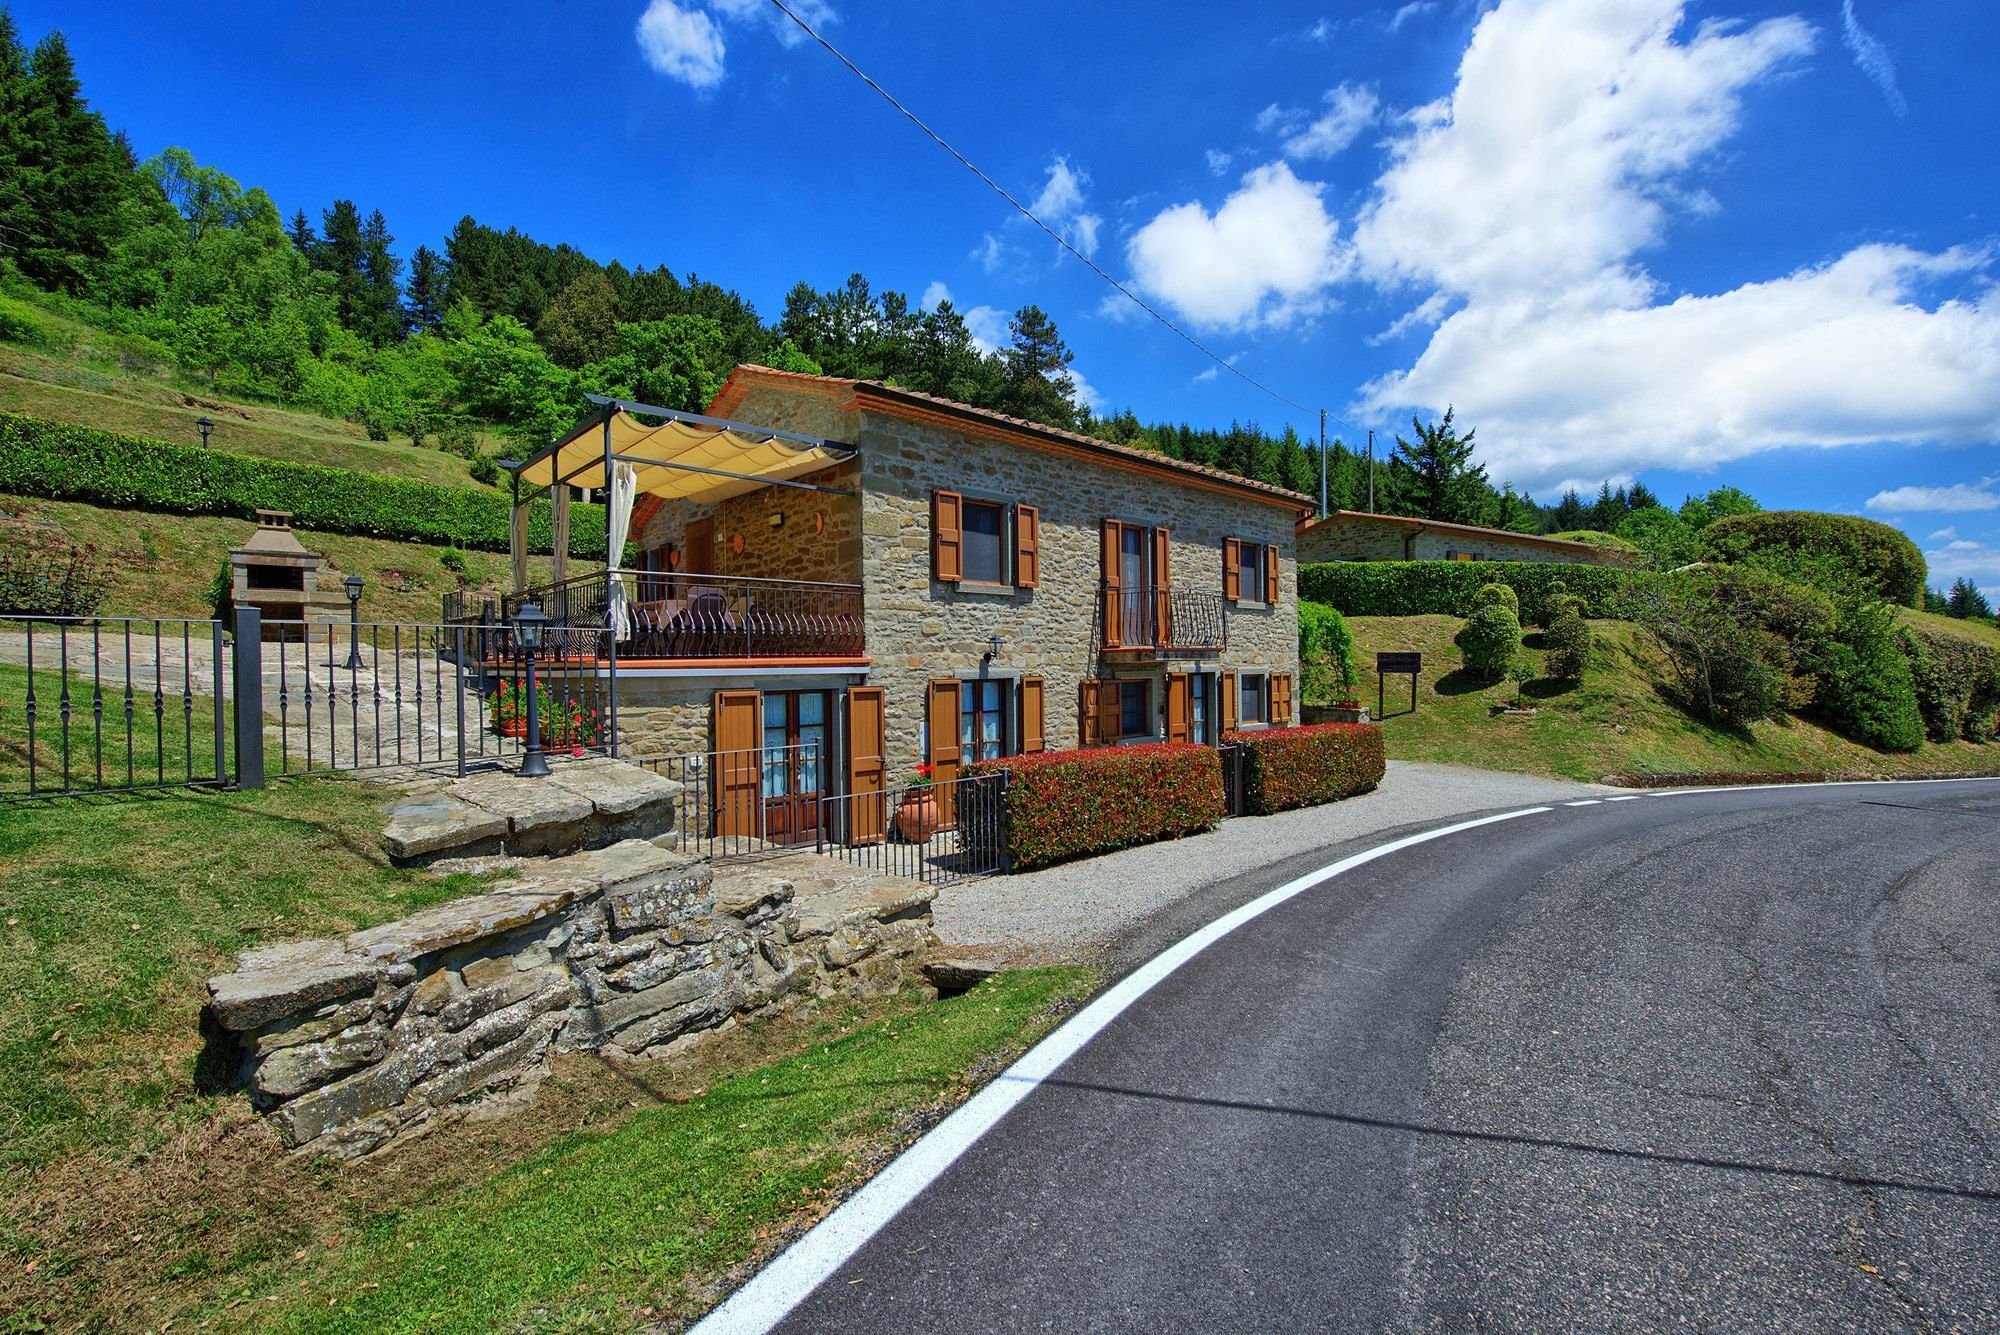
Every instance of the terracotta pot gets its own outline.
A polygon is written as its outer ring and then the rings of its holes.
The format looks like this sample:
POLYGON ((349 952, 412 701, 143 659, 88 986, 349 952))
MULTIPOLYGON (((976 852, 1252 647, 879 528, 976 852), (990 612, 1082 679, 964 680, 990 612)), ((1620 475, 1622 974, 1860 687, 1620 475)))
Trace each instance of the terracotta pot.
POLYGON ((522 738, 526 736, 526 719, 502 719, 496 725, 496 731, 501 737, 512 738, 522 738))
POLYGON ((897 834, 904 842, 916 844, 928 843, 937 833, 940 823, 940 817, 936 794, 927 788, 913 790, 906 795, 896 811, 895 822, 897 834))

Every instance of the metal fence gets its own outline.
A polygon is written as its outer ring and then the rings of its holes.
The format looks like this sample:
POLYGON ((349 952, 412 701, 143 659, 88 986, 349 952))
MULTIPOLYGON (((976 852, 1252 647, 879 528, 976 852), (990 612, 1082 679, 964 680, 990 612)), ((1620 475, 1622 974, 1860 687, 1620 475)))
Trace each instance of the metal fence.
MULTIPOLYGON (((672 832, 676 848, 711 859, 744 860, 811 851, 861 868, 939 885, 1007 869, 1004 835, 1006 774, 982 775, 935 782, 891 782, 878 791, 836 792, 823 745, 812 744, 633 758, 634 762, 681 784, 672 832)), ((881 769, 879 759, 856 767, 881 769)))
POLYGON ((619 599, 627 620, 627 634, 616 653, 627 658, 748 658, 779 655, 797 658, 848 658, 864 654, 862 599, 860 585, 683 573, 600 570, 504 597, 500 617, 511 618, 523 602, 536 601, 556 627, 598 628, 610 624, 613 613, 612 578, 619 580, 619 599))
POLYGON ((223 684, 224 640, 222 623, 202 619, 0 616, 0 802, 70 794, 220 785, 228 781, 228 707, 223 684))
POLYGON ((1224 818, 1240 817, 1247 814, 1246 783, 1247 746, 1240 742, 1224 742, 1216 747, 1221 766, 1224 797, 1224 818))

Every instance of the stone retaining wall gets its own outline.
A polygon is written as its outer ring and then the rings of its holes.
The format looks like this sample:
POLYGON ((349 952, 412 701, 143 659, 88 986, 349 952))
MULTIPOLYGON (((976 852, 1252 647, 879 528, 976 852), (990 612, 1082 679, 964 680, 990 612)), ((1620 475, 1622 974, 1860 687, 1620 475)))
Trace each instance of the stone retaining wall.
POLYGON ((234 973, 211 979, 203 1023, 212 1040, 232 1046, 240 1080, 288 1146, 346 1158, 366 1154, 474 1100, 535 1081, 552 1051, 596 1050, 642 1055, 801 995, 877 995, 895 990, 929 943, 932 889, 878 880, 837 887, 795 903, 793 881, 774 874, 731 875, 719 888, 708 864, 634 840, 549 861, 535 877, 336 940, 303 941, 243 954, 234 973))

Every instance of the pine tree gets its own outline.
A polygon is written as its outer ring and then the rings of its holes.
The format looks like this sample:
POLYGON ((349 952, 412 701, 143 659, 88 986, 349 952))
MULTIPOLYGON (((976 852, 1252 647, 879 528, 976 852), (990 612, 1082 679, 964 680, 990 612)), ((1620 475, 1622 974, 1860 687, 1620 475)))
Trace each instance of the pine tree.
POLYGON ((1600 491, 1591 506, 1584 527, 1594 530, 1609 532, 1615 529, 1617 521, 1623 516, 1618 501, 1607 479, 1601 486, 1600 491))
POLYGON ((1076 423, 1075 383, 1069 371, 1074 356, 1060 337, 1055 324, 1037 305, 1022 306, 1010 323, 1011 343, 1003 352, 1004 382, 1001 411, 1063 429, 1072 428, 1076 423))
POLYGON ((32 236, 20 177, 26 146, 23 133, 28 109, 27 57, 10 11, 0 6, 0 254, 16 254, 32 236))
POLYGON ((396 341, 402 333, 403 321, 400 278, 401 262, 392 254, 393 237, 389 234, 384 215, 377 210, 372 212, 362 229, 362 300, 357 331, 372 344, 379 347, 396 341))
POLYGON ((296 210, 287 227, 287 234, 296 250, 303 255, 311 257, 318 244, 318 239, 305 210, 301 208, 296 210))
POLYGON ((1627 501, 1630 510, 1635 511, 1657 507, 1660 503, 1659 499, 1641 482, 1634 481, 1627 494, 1627 501))
POLYGON ((1449 408, 1441 421, 1430 426, 1413 417, 1414 442, 1397 435, 1394 461, 1408 472, 1397 477, 1400 503, 1416 516, 1447 522, 1476 523, 1484 496, 1490 489, 1484 467, 1472 462, 1475 432, 1457 433, 1453 409, 1449 408))
POLYGON ((441 328, 445 306, 445 275, 442 262, 438 254, 427 246, 420 245, 412 256, 403 312, 405 333, 433 332, 441 328))
POLYGON ((1993 610, 1983 593, 1966 576, 1960 576, 1954 582, 1946 598, 1948 615, 1959 619, 1988 618, 1993 617, 1993 610))
POLYGON ((1586 526, 1588 511, 1576 490, 1572 488, 1565 491, 1555 511, 1550 531, 1559 532, 1575 531, 1586 526))
MULTIPOLYGON (((14 250, 21 272, 42 287, 81 291, 92 265, 105 259, 121 233, 121 207, 136 187, 129 148, 109 133, 103 120, 83 99, 70 51, 61 32, 46 35, 29 56, 10 99, 11 183, 0 202, 15 215, 5 221, 22 233, 14 250)), ((11 36, 7 39, 18 57, 18 41, 11 36)))
POLYGON ((361 219, 352 200, 337 200, 322 216, 322 240, 311 255, 313 269, 331 274, 333 278, 337 317, 343 326, 365 337, 363 327, 368 300, 361 219))

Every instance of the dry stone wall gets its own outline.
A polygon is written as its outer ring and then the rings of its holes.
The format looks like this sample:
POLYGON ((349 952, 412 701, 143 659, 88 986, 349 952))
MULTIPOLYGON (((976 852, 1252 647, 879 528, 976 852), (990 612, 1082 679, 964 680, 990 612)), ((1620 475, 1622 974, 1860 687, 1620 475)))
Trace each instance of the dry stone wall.
POLYGON ((634 840, 552 861, 534 877, 336 940, 306 941, 245 953, 235 972, 210 980, 203 1029, 235 1054, 238 1077, 288 1146, 339 1157, 363 1155, 470 1103, 534 1083, 552 1051, 601 1050, 630 1055, 654 1053, 753 1012, 803 996, 894 992, 930 942, 931 889, 877 878, 819 889, 799 903, 793 880, 773 869, 733 875, 718 887, 709 864, 634 840))

